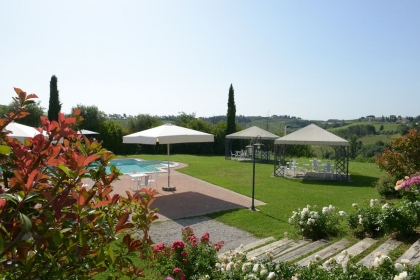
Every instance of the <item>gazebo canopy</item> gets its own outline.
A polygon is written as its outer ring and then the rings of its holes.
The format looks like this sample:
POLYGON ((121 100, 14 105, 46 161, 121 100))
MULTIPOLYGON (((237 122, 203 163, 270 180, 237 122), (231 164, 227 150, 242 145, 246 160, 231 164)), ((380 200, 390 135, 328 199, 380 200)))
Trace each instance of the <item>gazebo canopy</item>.
POLYGON ((338 137, 338 136, 323 129, 314 124, 311 124, 290 134, 283 137, 279 138, 274 141, 274 144, 278 145, 281 144, 304 145, 317 145, 340 146, 349 146, 349 142, 342 138, 338 137))
POLYGON ((227 139, 253 139, 260 135, 261 139, 262 140, 274 140, 278 138, 279 138, 279 136, 262 129, 256 126, 251 127, 238 132, 227 135, 226 136, 227 139))
POLYGON ((349 142, 313 124, 311 124, 303 128, 283 137, 279 138, 274 141, 275 147, 274 176, 285 176, 286 166, 286 145, 318 145, 333 146, 335 153, 335 176, 336 180, 349 181, 348 164, 349 166, 349 142))

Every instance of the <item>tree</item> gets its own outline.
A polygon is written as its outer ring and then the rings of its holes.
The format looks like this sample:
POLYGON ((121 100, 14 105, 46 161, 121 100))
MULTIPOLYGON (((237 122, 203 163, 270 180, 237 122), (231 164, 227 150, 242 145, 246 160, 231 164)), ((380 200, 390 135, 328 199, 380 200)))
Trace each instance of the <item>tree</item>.
POLYGON ((112 270, 107 279, 120 279, 124 274, 131 278, 143 276, 143 269, 135 267, 127 257, 135 252, 143 255, 149 253, 152 242, 148 234, 150 223, 158 217, 148 208, 154 199, 154 191, 143 189, 145 194, 141 196, 127 193, 127 198, 112 194, 113 182, 118 179, 119 171, 113 166, 107 174, 105 167, 115 155, 101 147, 100 143, 78 134, 70 128, 82 120, 79 110, 75 110, 73 118, 65 118, 62 113, 58 113, 58 121, 50 121, 44 116, 40 117, 47 137, 40 133, 23 144, 9 138, 3 130, 10 122, 25 117, 28 113, 25 107, 33 102, 37 95, 28 95, 20 89, 14 89, 18 95, 16 99, 18 106, 4 118, 0 118, 0 274, 0 279, 89 279, 97 273, 107 270, 112 270), (136 230, 140 239, 133 238, 129 232, 130 228, 136 230), (88 188, 84 187, 82 181, 88 178, 93 184, 88 188), (111 246, 118 239, 118 248, 111 246))
POLYGON ((357 155, 358 151, 360 150, 362 146, 362 142, 360 141, 361 140, 357 141, 358 138, 356 134, 352 134, 350 137, 349 145, 350 147, 349 151, 350 155, 350 158, 354 159, 357 155))
POLYGON ((226 135, 236 132, 236 120, 235 122, 236 114, 236 107, 234 99, 234 90, 232 84, 231 85, 229 89, 228 105, 227 116, 227 122, 226 135))
POLYGON ((403 124, 399 125, 398 124, 397 130, 399 134, 403 136, 404 135, 408 133, 409 129, 410 128, 406 125, 403 124))
POLYGON ((57 78, 54 74, 51 78, 50 85, 50 97, 49 101, 48 118, 51 121, 55 120, 56 122, 58 119, 58 113, 61 112, 61 108, 62 104, 60 103, 59 96, 59 92, 57 88, 57 78))
POLYGON ((93 131, 98 132, 102 124, 106 119, 106 114, 103 112, 99 110, 97 106, 86 106, 78 103, 76 108, 72 107, 72 113, 77 107, 81 111, 80 115, 83 117, 84 121, 81 124, 79 128, 93 131))
MULTIPOLYGON (((30 104, 26 105, 25 110, 29 113, 25 118, 17 119, 16 122, 22 124, 34 127, 39 127, 42 125, 40 119, 40 117, 45 115, 45 108, 42 107, 39 101, 38 102, 34 102, 30 104)), ((18 106, 17 102, 13 101, 8 105, 4 105, 0 107, 0 116, 3 116, 8 113, 13 111, 16 106, 18 106)))
POLYGON ((375 162, 380 169, 385 170, 389 174, 401 179, 407 176, 412 175, 420 171, 420 132, 411 128, 408 133, 403 136, 399 138, 394 139, 391 143, 391 148, 385 148, 379 157, 375 157, 375 162))

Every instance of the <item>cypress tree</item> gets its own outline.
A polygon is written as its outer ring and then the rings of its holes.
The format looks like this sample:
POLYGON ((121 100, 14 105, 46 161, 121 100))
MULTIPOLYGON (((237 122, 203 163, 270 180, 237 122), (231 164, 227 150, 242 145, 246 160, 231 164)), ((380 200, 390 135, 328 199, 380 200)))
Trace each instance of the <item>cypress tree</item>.
POLYGON ((230 85, 228 103, 227 120, 227 124, 226 135, 236 132, 236 119, 235 121, 236 115, 236 106, 234 100, 234 90, 232 84, 230 85))
POLYGON ((61 105, 59 98, 59 92, 57 88, 57 78, 54 74, 51 78, 50 85, 50 97, 49 101, 48 118, 50 121, 54 120, 58 121, 58 114, 61 110, 61 105))

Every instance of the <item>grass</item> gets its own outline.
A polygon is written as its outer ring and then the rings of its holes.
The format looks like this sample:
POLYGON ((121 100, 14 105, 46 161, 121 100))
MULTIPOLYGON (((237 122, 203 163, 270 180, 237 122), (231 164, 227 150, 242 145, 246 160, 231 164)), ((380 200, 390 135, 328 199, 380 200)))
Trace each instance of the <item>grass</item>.
POLYGON ((379 131, 382 124, 383 126, 383 130, 386 131, 396 131, 399 124, 384 122, 353 122, 353 123, 343 126, 335 128, 327 129, 332 132, 335 131, 348 128, 349 127, 357 125, 372 125, 375 127, 376 131, 379 131))
POLYGON ((399 134, 395 134, 391 135, 369 135, 361 137, 358 140, 362 141, 363 145, 375 144, 377 141, 381 141, 388 144, 395 138, 401 137, 401 135, 399 134))
MULTIPOLYGON (((247 209, 240 209, 214 213, 207 215, 214 219, 249 232, 260 238, 272 236, 276 238, 282 238, 284 233, 292 230, 287 220, 295 209, 304 207, 308 204, 320 207, 327 206, 331 204, 346 212, 350 212, 352 203, 368 203, 371 198, 379 198, 379 194, 372 185, 379 177, 381 173, 374 164, 368 163, 350 162, 349 169, 352 182, 320 181, 304 181, 270 176, 274 169, 273 164, 257 163, 255 175, 255 199, 265 202, 267 204, 257 207, 259 211, 253 213, 247 209)), ((252 190, 252 163, 226 160, 220 156, 171 155, 171 161, 177 161, 187 163, 188 167, 180 169, 178 171, 217 185, 250 197, 252 190)), ((137 157, 152 160, 166 160, 166 155, 138 155, 137 157)))

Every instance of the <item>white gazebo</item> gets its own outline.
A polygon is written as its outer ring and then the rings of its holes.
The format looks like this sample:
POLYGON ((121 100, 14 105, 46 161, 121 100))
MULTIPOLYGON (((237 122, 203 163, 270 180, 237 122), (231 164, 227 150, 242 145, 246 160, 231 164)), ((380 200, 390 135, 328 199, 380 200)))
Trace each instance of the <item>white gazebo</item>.
POLYGON ((313 124, 307 126, 283 137, 274 140, 275 148, 274 177, 284 176, 284 169, 279 167, 285 165, 285 157, 286 145, 318 145, 333 146, 335 153, 335 158, 336 180, 349 181, 348 169, 349 161, 349 142, 346 140, 313 124))
MULTIPOLYGON (((243 139, 253 141, 257 138, 264 141, 265 140, 269 140, 273 141, 278 138, 279 138, 279 136, 269 132, 256 126, 251 127, 238 132, 227 135, 226 136, 225 155, 225 159, 231 159, 231 154, 232 144, 233 140, 238 139, 243 139)), ((269 161, 269 154, 267 151, 265 158, 261 158, 261 160, 269 161)))

